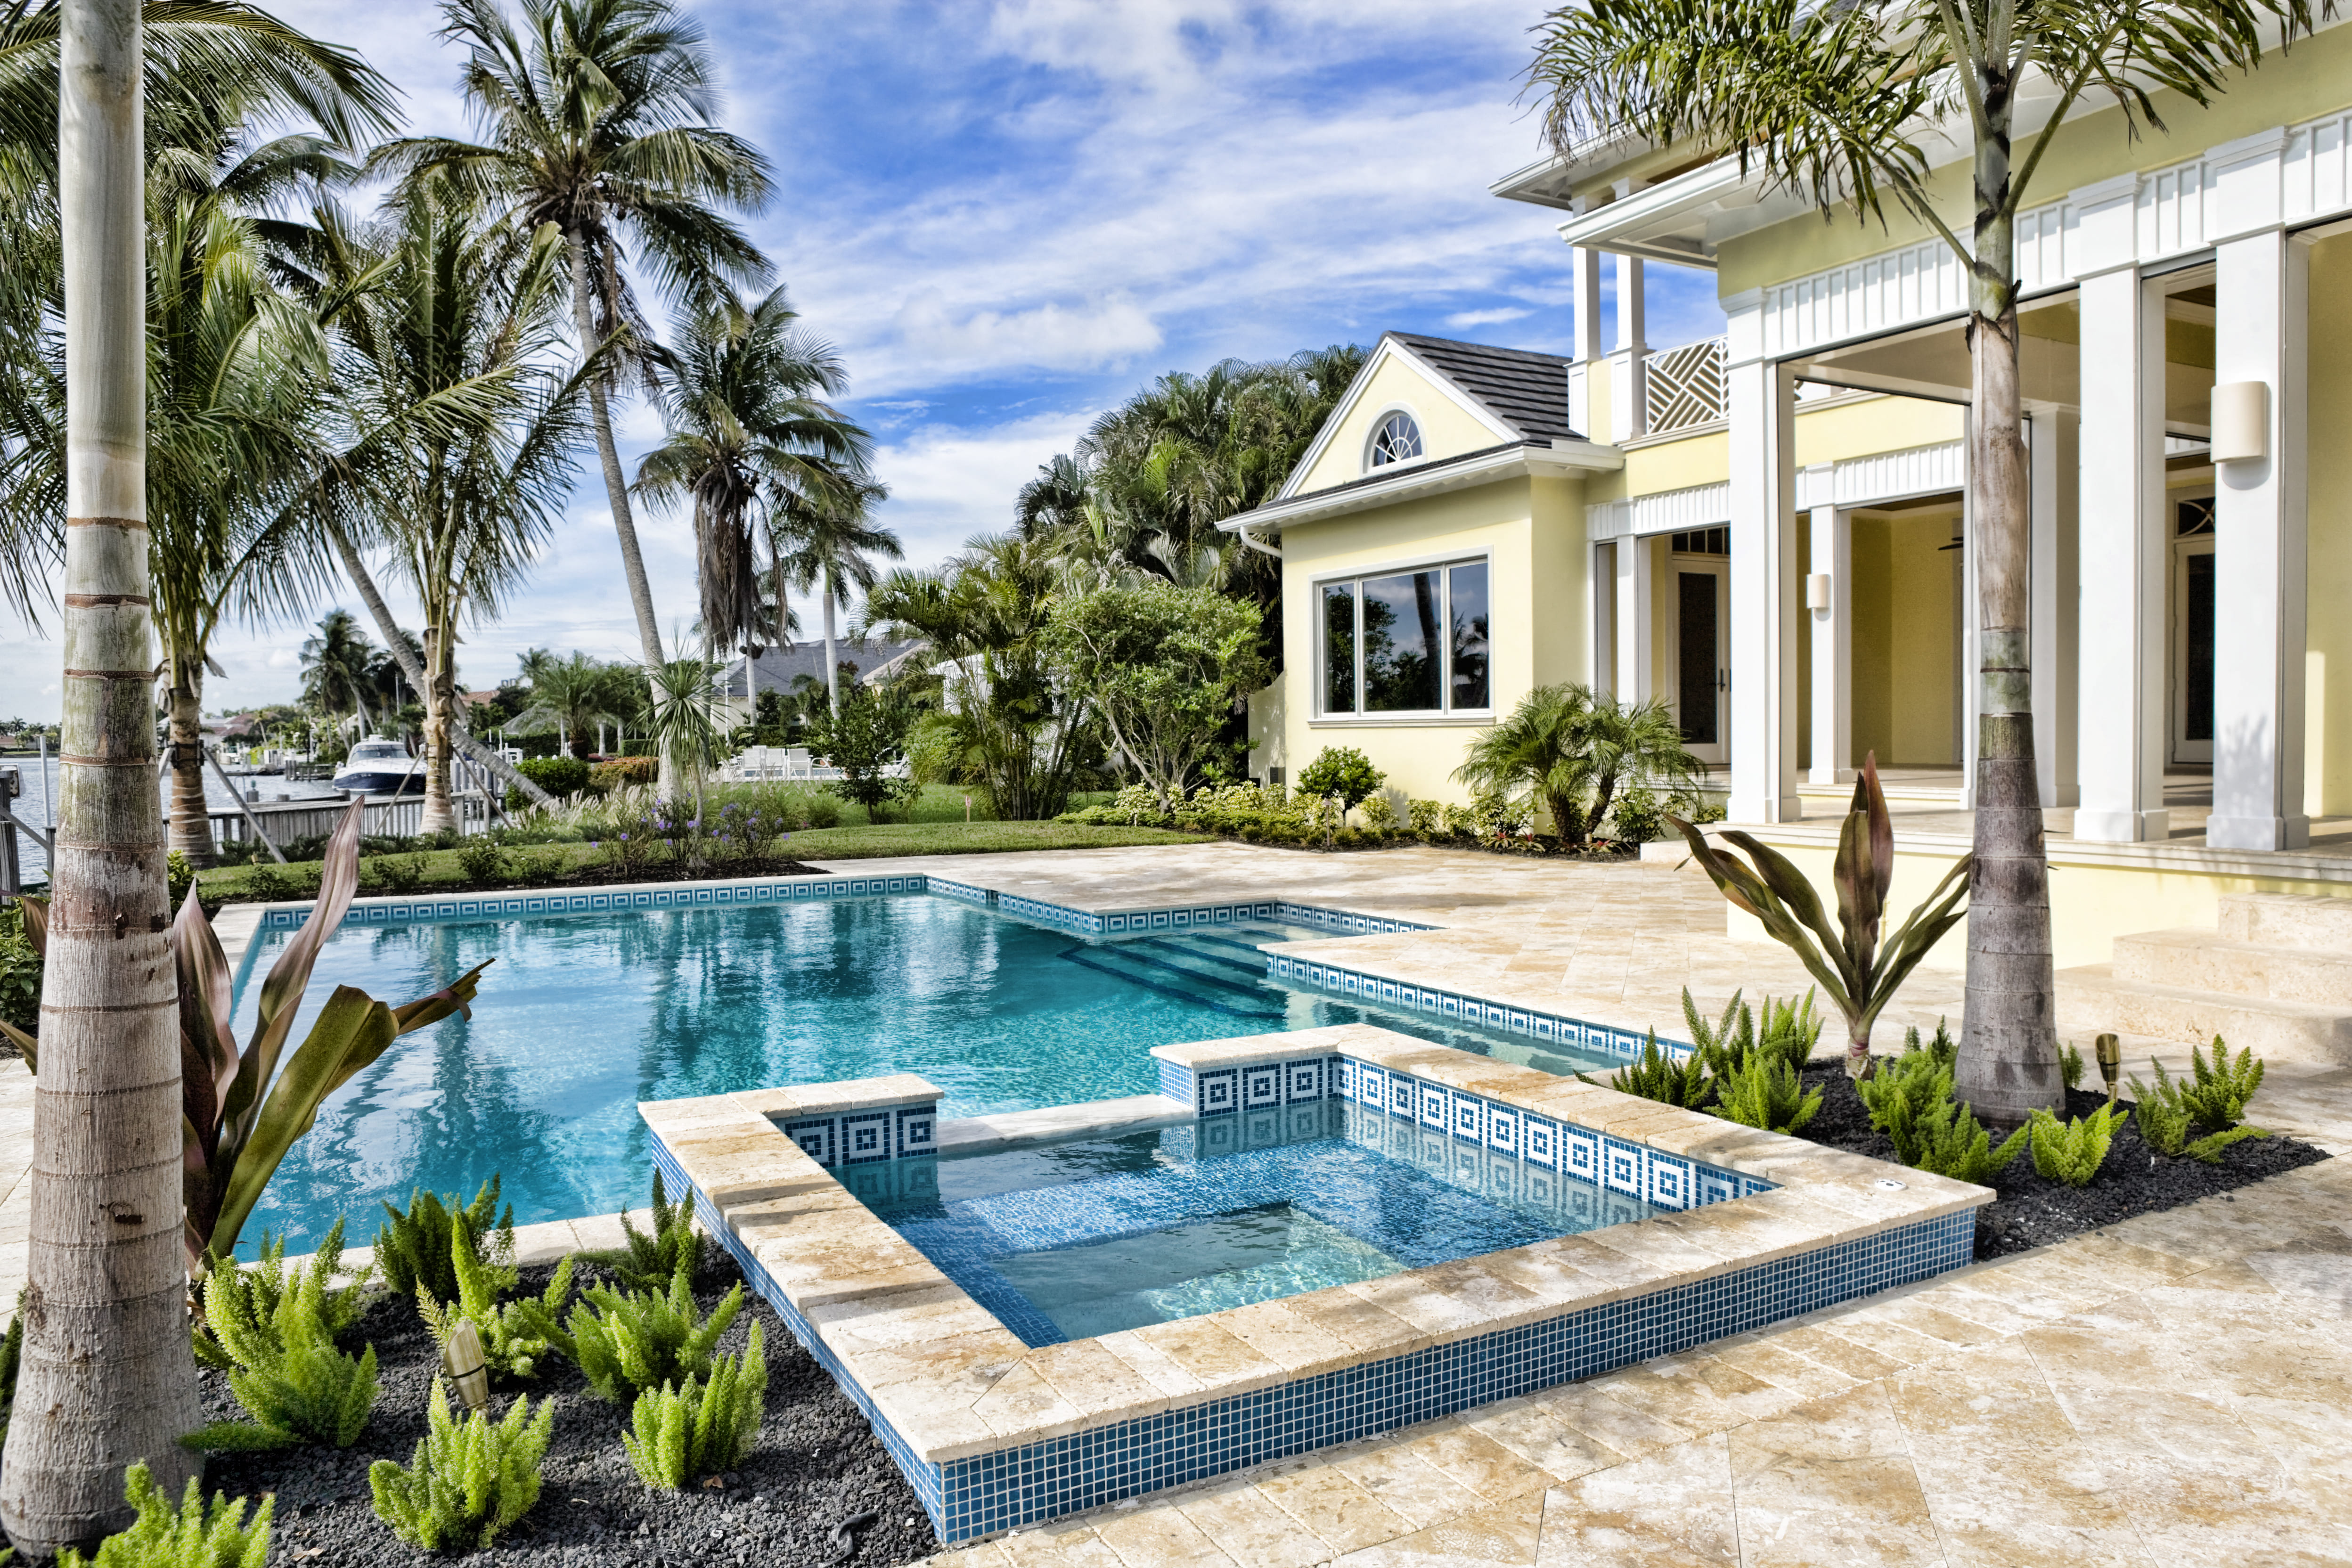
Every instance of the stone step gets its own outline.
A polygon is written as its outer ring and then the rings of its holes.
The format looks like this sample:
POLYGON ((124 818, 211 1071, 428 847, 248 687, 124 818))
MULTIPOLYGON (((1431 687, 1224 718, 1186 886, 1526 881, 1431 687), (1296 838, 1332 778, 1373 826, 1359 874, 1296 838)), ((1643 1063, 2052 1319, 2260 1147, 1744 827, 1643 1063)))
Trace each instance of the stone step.
POLYGON ((2061 1034, 2088 1052, 2092 1036, 2104 1030, 2147 1037, 2200 1046, 2219 1034, 2233 1050, 2249 1047, 2264 1058, 2352 1065, 2352 1007, 2236 994, 2117 977, 2111 963, 2068 968, 2058 973, 2057 1015, 2061 1034))
POLYGON ((2220 898, 2219 934, 2229 941, 2352 953, 2352 898, 2288 894, 2237 894, 2220 898))
POLYGON ((2241 995, 2341 1006, 2352 1011, 2352 950, 2335 951, 2226 939, 2203 929, 2176 929, 2128 934, 2114 940, 2112 970, 2116 979, 2241 995))

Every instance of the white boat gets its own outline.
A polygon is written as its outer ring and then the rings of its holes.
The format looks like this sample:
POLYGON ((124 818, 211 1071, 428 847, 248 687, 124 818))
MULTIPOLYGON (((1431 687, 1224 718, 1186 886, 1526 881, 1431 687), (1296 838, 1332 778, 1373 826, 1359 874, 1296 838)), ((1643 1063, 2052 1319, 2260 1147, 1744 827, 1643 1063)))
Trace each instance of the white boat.
POLYGON ((356 744, 331 783, 335 788, 366 795, 423 794, 425 781, 420 763, 397 741, 372 734, 356 744))

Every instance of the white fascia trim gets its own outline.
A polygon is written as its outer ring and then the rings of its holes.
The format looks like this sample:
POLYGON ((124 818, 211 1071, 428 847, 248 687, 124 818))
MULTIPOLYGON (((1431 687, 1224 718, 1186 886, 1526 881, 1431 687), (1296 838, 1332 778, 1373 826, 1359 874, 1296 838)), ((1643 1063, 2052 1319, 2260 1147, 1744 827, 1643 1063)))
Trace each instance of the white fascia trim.
POLYGON ((1688 214, 1713 204, 1753 183, 1760 197, 1764 191, 1761 174, 1742 177, 1737 157, 1726 157, 1675 178, 1603 205, 1557 226, 1562 240, 1570 246, 1612 251, 1638 249, 1692 266, 1713 267, 1712 258, 1677 252, 1622 239, 1625 231, 1688 214))
POLYGON ((1519 446, 1479 459, 1406 468, 1390 479, 1291 498, 1278 498, 1255 510, 1223 521, 1217 525, 1223 532, 1240 533, 1248 529, 1273 529, 1370 510, 1406 500, 1521 477, 1562 477, 1572 474, 1616 471, 1623 467, 1624 455, 1614 447, 1584 441, 1555 439, 1550 447, 1519 446))
MULTIPOLYGON (((1524 439, 1516 429, 1501 422, 1490 410, 1463 391, 1451 379, 1398 341, 1392 333, 1384 333, 1370 357, 1291 471, 1275 499, 1277 503, 1297 495, 1296 488, 1326 453, 1341 426, 1360 406, 1377 370, 1391 358, 1403 359, 1430 385, 1491 432, 1498 443, 1524 439)), ((1561 394, 1565 406, 1566 394, 1564 378, 1561 394)), ((1444 460, 1424 458, 1422 462, 1444 460)))

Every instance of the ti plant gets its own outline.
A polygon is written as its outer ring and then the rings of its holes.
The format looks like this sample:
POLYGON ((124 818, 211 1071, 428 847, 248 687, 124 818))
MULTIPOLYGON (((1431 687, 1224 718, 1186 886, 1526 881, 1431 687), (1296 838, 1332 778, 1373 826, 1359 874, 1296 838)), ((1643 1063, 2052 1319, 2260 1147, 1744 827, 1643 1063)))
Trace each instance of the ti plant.
POLYGON ((193 1449, 245 1451, 290 1447, 306 1441, 349 1448, 362 1434, 378 1393, 377 1359, 372 1345, 357 1359, 338 1349, 335 1339, 355 1321, 362 1286, 358 1283, 338 1289, 330 1284, 342 1250, 340 1219, 308 1268, 288 1277, 282 1262, 282 1243, 266 1243, 263 1260, 256 1268, 216 1268, 204 1281, 205 1329, 194 1341, 198 1359, 226 1373, 232 1394, 254 1420, 215 1423, 183 1439, 193 1449))
POLYGON ((513 1234, 511 1204, 499 1210, 500 1176, 493 1173, 470 1202, 460 1207, 454 1194, 446 1200, 437 1194, 415 1190, 405 1212, 383 1203, 386 1218, 376 1233, 373 1257, 388 1289, 401 1296, 414 1295, 420 1287, 442 1302, 457 1299, 459 1291, 452 1248, 456 1228, 461 1218, 473 1240, 476 1259, 493 1266, 512 1254, 513 1234))
MULTIPOLYGON (((1661 1045, 1653 1029, 1638 1058, 1612 1075, 1607 1087, 1621 1092, 1690 1110, 1703 1105, 1715 1088, 1705 1052, 1696 1050, 1686 1058, 1678 1058, 1661 1045)), ((1589 1084, 1595 1081, 1580 1071, 1577 1077, 1589 1084)))
POLYGON ((2046 1110, 2036 1110, 2021 1131, 2029 1134, 2035 1170, 2044 1180, 2058 1181, 2075 1188, 2085 1187, 2095 1178, 2108 1153, 2116 1124, 2122 1119, 2122 1111, 2113 1105, 2101 1105, 2091 1116, 2063 1122, 2046 1110))
POLYGON ((691 1197, 672 1204, 667 1201, 662 1174, 657 1167, 654 1173, 651 1213, 653 1228, 650 1234, 637 1229, 628 1210, 620 1216, 626 1241, 623 1247, 580 1254, 582 1259, 605 1271, 629 1290, 663 1289, 681 1270, 690 1279, 700 1276, 707 1241, 694 1223, 691 1197))
POLYGON ((457 1288, 455 1301, 444 1304, 420 1281, 416 1294, 419 1310, 437 1345, 445 1348, 459 1320, 471 1321, 481 1342, 485 1366, 494 1374, 520 1380, 536 1376, 551 1350, 570 1353, 566 1339, 558 1327, 558 1316, 570 1295, 575 1258, 567 1255, 558 1266, 545 1291, 538 1298, 506 1302, 501 1299, 515 1288, 519 1275, 503 1248, 486 1259, 462 1212, 454 1218, 449 1254, 457 1288))
POLYGON ((486 1412, 475 1411, 462 1426, 452 1419, 444 1382, 436 1375, 431 1387, 427 1436, 417 1444, 408 1468, 385 1458, 375 1461, 368 1472, 374 1510, 403 1542, 426 1551, 486 1549, 535 1504, 541 1486, 541 1466, 551 1435, 553 1400, 543 1400, 534 1420, 526 1397, 517 1396, 501 1421, 492 1424, 486 1412))
POLYGON ((631 1426, 621 1436, 627 1458, 648 1488, 680 1490, 695 1479, 733 1470, 754 1444, 763 1417, 767 1376, 761 1324, 752 1324, 748 1350, 743 1358, 719 1358, 704 1382, 689 1374, 682 1390, 669 1384, 640 1393, 633 1407, 631 1426))
POLYGON ((200 1274, 215 1259, 232 1257, 242 1225, 295 1140, 310 1129, 323 1100, 380 1057, 394 1038, 468 1009, 486 962, 439 992, 394 1009, 352 986, 337 986, 302 1042, 288 1055, 285 1048, 320 947, 340 925, 356 889, 362 802, 353 801, 325 847, 314 909, 261 984, 254 1036, 241 1050, 232 1030, 233 982, 220 945, 193 888, 171 930, 171 946, 177 973, 183 1058, 184 1241, 192 1270, 200 1274))
POLYGON ((87 1559, 69 1547, 58 1556, 58 1568, 264 1568, 268 1557, 274 1496, 266 1496, 248 1523, 247 1501, 216 1492, 208 1509, 203 1500, 199 1479, 190 1477, 180 1506, 174 1509, 143 1461, 131 1465, 126 1473, 125 1499, 137 1511, 130 1527, 100 1542, 94 1558, 87 1559))
POLYGON ((644 1391, 710 1374, 714 1347, 743 1307, 743 1287, 736 1285, 705 1321, 693 1300, 690 1277, 682 1271, 673 1276, 667 1294, 647 1290, 623 1295, 605 1287, 588 1290, 567 1321, 571 1353, 597 1395, 617 1404, 630 1401, 644 1391))
POLYGON ((1740 1068, 1718 1081, 1720 1102, 1714 1114, 1740 1124, 1778 1133, 1794 1133, 1806 1125, 1819 1110, 1823 1096, 1823 1089, 1804 1089, 1800 1073, 1783 1058, 1763 1050, 1751 1050, 1740 1068))
POLYGON ((1869 1043, 1873 1024, 1902 984, 1941 937, 1961 920, 1974 858, 1963 857, 1893 934, 1880 940, 1895 867, 1892 828, 1873 754, 1865 759, 1842 832, 1833 865, 1840 929, 1833 931, 1818 896, 1805 875, 1788 858, 1743 831, 1725 832, 1723 838, 1748 854, 1753 869, 1715 847, 1695 824, 1679 817, 1667 818, 1692 847, 1694 856, 1730 902, 1758 919, 1770 934, 1796 953, 1844 1017, 1848 1031, 1846 1063, 1849 1075, 1859 1079, 1871 1071, 1869 1043))

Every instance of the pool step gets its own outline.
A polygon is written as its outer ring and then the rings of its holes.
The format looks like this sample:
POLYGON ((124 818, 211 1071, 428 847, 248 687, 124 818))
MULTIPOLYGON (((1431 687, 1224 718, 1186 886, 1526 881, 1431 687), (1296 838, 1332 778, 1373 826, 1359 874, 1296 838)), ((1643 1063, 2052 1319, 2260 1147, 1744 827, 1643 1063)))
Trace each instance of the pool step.
POLYGON ((1233 978, 1179 962, 1170 952, 1146 952, 1157 943, 1149 942, 1074 946, 1061 952, 1064 960, 1174 996, 1238 1016, 1260 1020, 1280 1020, 1286 1016, 1281 999, 1253 980, 1233 978))

